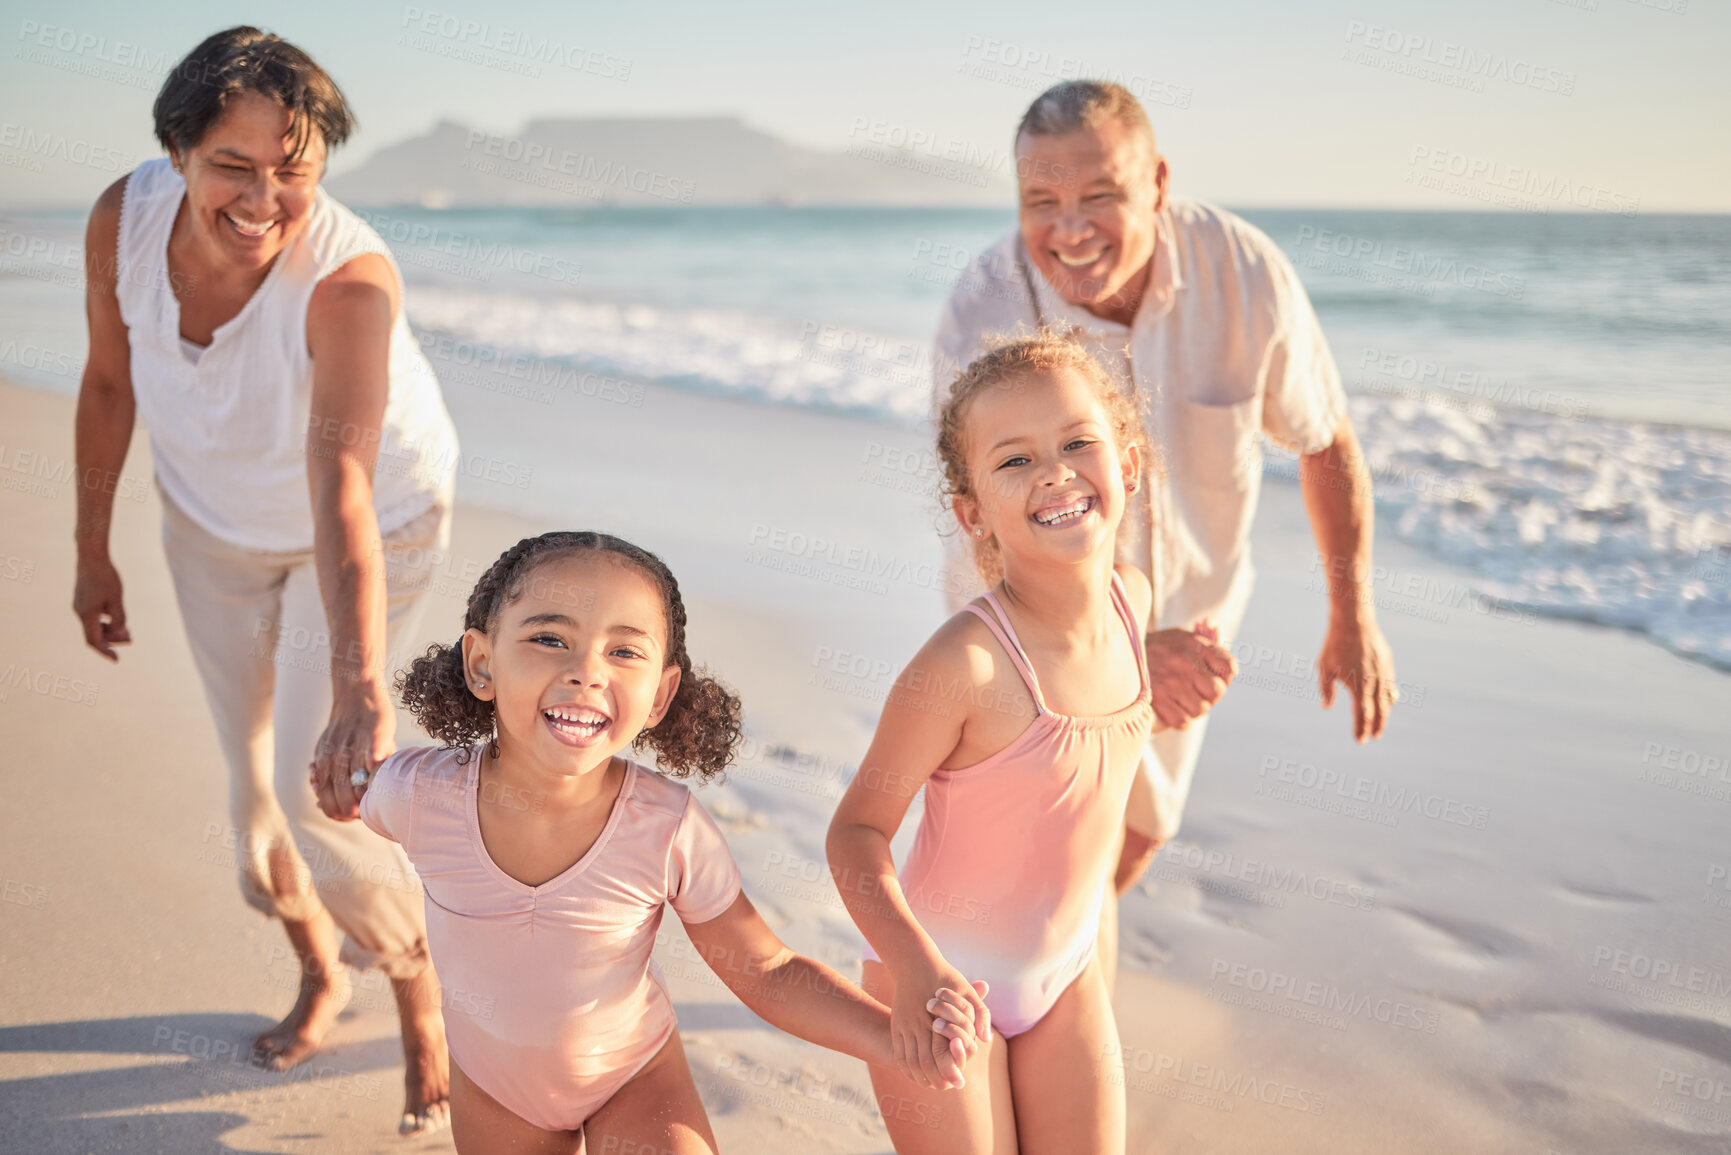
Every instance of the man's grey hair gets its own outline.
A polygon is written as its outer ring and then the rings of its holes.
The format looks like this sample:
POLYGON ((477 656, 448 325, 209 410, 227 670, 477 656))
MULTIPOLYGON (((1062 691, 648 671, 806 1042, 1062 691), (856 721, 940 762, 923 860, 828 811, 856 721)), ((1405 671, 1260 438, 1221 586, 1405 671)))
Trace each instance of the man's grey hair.
POLYGON ((1023 136, 1057 136, 1115 120, 1122 124, 1145 144, 1149 158, 1156 156, 1153 129, 1144 109, 1134 95, 1121 85, 1105 81, 1075 80, 1058 84, 1041 93, 1029 106, 1018 126, 1014 141, 1018 145, 1023 136))

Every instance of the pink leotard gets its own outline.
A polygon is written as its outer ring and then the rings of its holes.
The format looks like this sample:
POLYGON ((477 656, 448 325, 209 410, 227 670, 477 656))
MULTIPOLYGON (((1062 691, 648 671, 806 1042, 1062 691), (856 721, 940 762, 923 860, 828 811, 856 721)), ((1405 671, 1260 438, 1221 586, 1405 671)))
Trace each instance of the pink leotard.
POLYGON ((689 924, 722 915, 740 892, 741 875, 717 826, 687 787, 631 762, 604 830, 581 859, 558 876, 534 888, 511 878, 492 861, 482 841, 476 806, 480 745, 463 765, 455 748, 402 749, 379 766, 363 797, 360 816, 373 830, 401 844, 424 885, 429 949, 443 987, 449 1052, 467 1076, 502 1105, 538 1127, 555 1131, 576 1129, 655 1054, 675 1030, 674 1010, 651 952, 666 902, 689 924))
POLYGON ((1050 712, 1017 635, 994 594, 985 595, 993 613, 967 605, 989 627, 1025 681, 1039 713, 1009 746, 970 767, 932 772, 925 788, 924 814, 900 878, 904 893, 923 927, 951 964, 970 980, 986 979, 993 1026, 1010 1038, 1036 1024, 1092 959, 1112 853, 1123 821, 1131 783, 1154 720, 1144 654, 1135 620, 1115 574, 1111 594, 1137 656, 1140 685, 1137 699, 1115 713, 1087 718, 1050 712))

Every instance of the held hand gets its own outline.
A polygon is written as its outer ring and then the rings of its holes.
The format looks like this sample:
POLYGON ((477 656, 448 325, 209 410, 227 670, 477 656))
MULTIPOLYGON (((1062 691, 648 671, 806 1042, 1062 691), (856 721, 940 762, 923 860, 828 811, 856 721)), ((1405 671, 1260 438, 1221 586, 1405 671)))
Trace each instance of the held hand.
POLYGON ((355 689, 334 701, 332 715, 317 744, 310 777, 321 810, 331 818, 345 821, 357 818, 364 785, 357 787, 351 777, 357 768, 365 769, 369 776, 394 750, 395 712, 383 681, 371 681, 357 684, 355 689))
POLYGON ((1344 685, 1352 697, 1355 740, 1360 743, 1382 736, 1393 704, 1399 700, 1391 652, 1374 618, 1332 615, 1318 662, 1318 672, 1322 705, 1326 710, 1333 705, 1336 681, 1344 685))
POLYGON ((132 640, 127 629, 121 578, 109 559, 86 559, 81 557, 77 564, 72 609, 81 622, 86 644, 111 661, 119 662, 114 646, 129 644, 132 640))
POLYGON ((1229 651, 1221 646, 1212 627, 1203 621, 1195 630, 1167 629, 1150 632, 1146 638, 1147 661, 1155 713, 1163 728, 1182 729, 1217 702, 1236 673, 1236 663, 1229 651))
POLYGON ((971 1006, 974 1033, 981 1039, 989 1038, 989 1013, 985 1009, 982 992, 940 958, 936 965, 921 965, 909 973, 895 975, 895 994, 891 1008, 891 1045, 898 1069, 915 1084, 931 1089, 953 1089, 951 1082, 940 1069, 935 1054, 933 1012, 927 1009, 933 996, 929 993, 945 987, 971 1006))
MULTIPOLYGON (((990 1035, 990 1025, 985 1023, 983 1033, 975 1018, 974 1005, 970 1000, 948 988, 939 988, 934 998, 928 1001, 927 1008, 932 1014, 932 1047, 934 1060, 947 1087, 958 1089, 965 1087, 964 1067, 977 1051, 981 1042, 990 1035)), ((989 989, 989 984, 977 979, 972 985, 973 993, 983 1000, 989 989)))

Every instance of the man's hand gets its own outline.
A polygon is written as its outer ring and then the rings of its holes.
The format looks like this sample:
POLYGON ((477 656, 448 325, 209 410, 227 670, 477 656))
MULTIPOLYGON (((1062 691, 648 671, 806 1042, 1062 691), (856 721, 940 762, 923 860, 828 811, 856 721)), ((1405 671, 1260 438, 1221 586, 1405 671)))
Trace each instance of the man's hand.
POLYGON ((366 769, 369 776, 395 749, 394 736, 396 717, 388 690, 382 681, 367 681, 334 702, 331 717, 317 744, 310 776, 321 810, 332 819, 351 820, 359 816, 359 800, 364 789, 353 786, 351 776, 356 767, 366 769))
POLYGON ((1318 672, 1322 705, 1326 710, 1333 705, 1336 681, 1344 685, 1352 697, 1355 740, 1360 743, 1382 735, 1392 706, 1399 699, 1390 649, 1373 617, 1336 614, 1331 614, 1328 630, 1318 661, 1318 672))
POLYGON ((1170 629, 1151 631, 1146 638, 1147 662, 1155 714, 1165 729, 1183 729, 1220 699, 1236 672, 1236 664, 1231 654, 1200 629, 1196 630, 1170 629))

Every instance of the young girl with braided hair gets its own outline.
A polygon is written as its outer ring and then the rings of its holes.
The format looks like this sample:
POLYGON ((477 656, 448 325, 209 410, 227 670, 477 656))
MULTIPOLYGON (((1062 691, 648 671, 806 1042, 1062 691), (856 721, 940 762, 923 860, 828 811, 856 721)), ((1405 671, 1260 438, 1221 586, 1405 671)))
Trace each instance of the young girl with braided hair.
MULTIPOLYGON (((429 950, 446 989, 454 1138, 459 1152, 574 1152, 629 1150, 713 1152, 716 1144, 684 1055, 670 999, 650 955, 666 903, 672 903, 700 956, 752 1012, 803 1039, 878 1063, 892 1062, 888 1010, 834 971, 785 947, 752 907, 721 832, 679 777, 709 779, 724 770, 740 737, 740 701, 715 679, 695 671, 686 650, 686 615, 677 582, 658 557, 618 538, 595 532, 555 532, 519 541, 484 574, 469 598, 462 636, 454 646, 434 646, 398 679, 403 702, 441 746, 403 749, 384 761, 360 788, 359 818, 403 847, 425 886, 429 950), (655 754, 660 773, 619 756, 626 747, 655 754)), ((953 991, 939 991, 932 1001, 933 1088, 959 1085, 961 1064, 979 1043, 968 1002, 953 991)))

